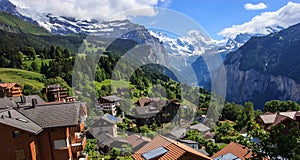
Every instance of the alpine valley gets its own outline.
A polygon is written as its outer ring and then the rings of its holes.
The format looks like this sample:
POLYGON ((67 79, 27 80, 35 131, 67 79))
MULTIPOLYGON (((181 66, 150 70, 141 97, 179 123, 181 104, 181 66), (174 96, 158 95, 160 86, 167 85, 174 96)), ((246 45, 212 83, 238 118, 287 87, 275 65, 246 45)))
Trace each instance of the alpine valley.
MULTIPOLYGON (((163 44, 164 48, 160 50, 162 55, 168 57, 170 70, 176 72, 179 76, 184 77, 185 83, 201 86, 209 90, 211 86, 210 72, 212 72, 224 63, 214 63, 209 71, 202 55, 213 51, 213 54, 220 54, 225 63, 226 77, 219 77, 227 80, 227 100, 239 103, 250 101, 254 102, 258 109, 268 100, 274 99, 287 100, 295 100, 299 102, 300 98, 300 67, 299 63, 300 58, 299 54, 300 38, 300 25, 296 25, 285 29, 279 26, 263 28, 266 34, 241 33, 234 37, 228 38, 220 42, 204 36, 197 31, 190 31, 185 37, 171 37, 165 34, 155 30, 149 30, 142 25, 133 23, 129 20, 119 20, 99 22, 95 20, 86 20, 56 15, 49 13, 40 13, 31 18, 18 11, 18 8, 7 0, 0 0, 0 10, 11 14, 18 17, 24 21, 30 23, 34 26, 39 26, 43 28, 38 29, 40 34, 35 36, 40 37, 47 34, 56 35, 63 35, 67 40, 69 35, 80 37, 84 35, 96 35, 108 38, 117 38, 133 40, 140 45, 144 45, 163 44), (198 81, 195 82, 189 78, 192 73, 196 74, 198 81)), ((15 28, 0 20, 0 29, 16 33, 24 33, 24 30, 11 30, 15 28)), ((72 48, 75 51, 82 41, 80 41, 72 48)), ((174 75, 166 72, 169 76, 174 75)))

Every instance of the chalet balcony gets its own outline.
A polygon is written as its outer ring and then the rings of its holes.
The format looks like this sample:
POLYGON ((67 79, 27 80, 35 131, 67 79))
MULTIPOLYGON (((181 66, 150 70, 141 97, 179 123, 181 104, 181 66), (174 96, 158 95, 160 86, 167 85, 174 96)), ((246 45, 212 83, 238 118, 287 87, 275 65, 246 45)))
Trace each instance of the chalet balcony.
POLYGON ((70 132, 80 132, 84 130, 85 123, 83 122, 81 122, 80 125, 72 127, 70 127, 70 132))
POLYGON ((80 138, 76 139, 76 143, 72 143, 71 145, 71 149, 73 153, 76 153, 84 150, 86 143, 86 138, 84 137, 85 138, 80 138))
POLYGON ((14 90, 10 93, 14 94, 18 94, 22 92, 19 90, 14 90))
POLYGON ((104 106, 103 105, 102 110, 107 111, 111 111, 116 109, 116 107, 114 106, 104 106))

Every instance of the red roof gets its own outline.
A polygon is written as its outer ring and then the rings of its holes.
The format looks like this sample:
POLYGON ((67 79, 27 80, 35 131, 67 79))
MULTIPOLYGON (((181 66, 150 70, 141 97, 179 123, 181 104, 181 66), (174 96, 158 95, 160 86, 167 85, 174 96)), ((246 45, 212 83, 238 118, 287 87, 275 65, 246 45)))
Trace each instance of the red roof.
POLYGON ((211 158, 215 158, 226 154, 230 153, 238 157, 243 160, 246 159, 248 159, 252 157, 253 152, 246 147, 243 146, 243 145, 233 142, 230 143, 221 150, 216 153, 212 156, 211 157, 211 158))
MULTIPOLYGON (((0 87, 5 88, 11 88, 17 84, 18 85, 17 83, 13 83, 9 82, 10 83, 0 83, 0 87)), ((20 85, 19 84, 19 86, 20 86, 20 85)))
POLYGON ((169 151, 157 159, 159 160, 165 160, 186 159, 182 156, 187 156, 188 160, 189 159, 191 158, 186 155, 189 155, 196 159, 211 160, 211 158, 196 150, 186 145, 181 143, 159 135, 150 142, 148 143, 140 149, 134 154, 131 156, 136 160, 144 160, 143 156, 141 155, 152 150, 162 147, 166 148, 169 151))

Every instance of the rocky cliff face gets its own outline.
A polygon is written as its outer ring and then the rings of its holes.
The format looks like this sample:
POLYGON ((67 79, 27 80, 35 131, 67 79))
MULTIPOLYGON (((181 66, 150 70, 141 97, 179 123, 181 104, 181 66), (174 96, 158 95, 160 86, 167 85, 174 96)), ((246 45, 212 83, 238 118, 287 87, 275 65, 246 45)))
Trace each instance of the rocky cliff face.
POLYGON ((286 76, 282 75, 274 75, 266 73, 263 73, 255 69, 251 69, 243 71, 239 69, 241 56, 242 56, 238 50, 230 59, 225 66, 226 72, 227 87, 226 96, 228 101, 232 101, 238 103, 242 103, 246 101, 251 101, 255 103, 256 108, 262 109, 263 105, 266 101, 275 99, 284 100, 293 100, 299 102, 300 98, 300 84, 294 80, 286 76))

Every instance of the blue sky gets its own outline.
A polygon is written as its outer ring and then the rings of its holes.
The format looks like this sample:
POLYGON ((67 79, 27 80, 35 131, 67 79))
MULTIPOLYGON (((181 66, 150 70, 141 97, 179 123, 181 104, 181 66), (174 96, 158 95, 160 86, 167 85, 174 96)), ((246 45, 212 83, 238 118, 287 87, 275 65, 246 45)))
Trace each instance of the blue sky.
POLYGON ((178 14, 166 16, 160 18, 162 25, 169 25, 170 29, 177 27, 176 29, 186 33, 198 27, 193 27, 194 23, 186 19, 191 18, 203 27, 212 38, 219 40, 226 38, 235 38, 235 36, 242 33, 259 34, 268 34, 267 27, 276 27, 285 28, 300 22, 300 0, 90 0, 86 1, 80 0, 40 0, 36 1, 30 0, 9 0, 18 7, 18 11, 24 15, 31 17, 36 20, 39 20, 39 13, 50 13, 61 16, 68 16, 80 19, 95 19, 99 21, 115 19, 129 19, 134 22, 148 26, 145 22, 152 17, 152 22, 156 21, 154 17, 162 13, 156 10, 161 7, 174 10, 187 16, 184 21, 177 16, 184 18, 178 14))
MULTIPOLYGON (((264 12, 272 12, 276 11, 288 3, 290 1, 282 0, 253 0, 249 1, 245 0, 209 0, 205 1, 199 0, 172 0, 167 6, 167 8, 180 12, 190 17, 198 22, 209 34, 212 38, 217 39, 223 38, 217 34, 225 28, 230 27, 237 24, 242 24, 251 20, 254 16, 259 15, 264 12), (258 10, 246 10, 243 6, 247 3, 257 4, 260 3, 264 3, 267 7, 266 9, 258 10)), ((290 2, 300 3, 300 0, 294 0, 290 2)))

